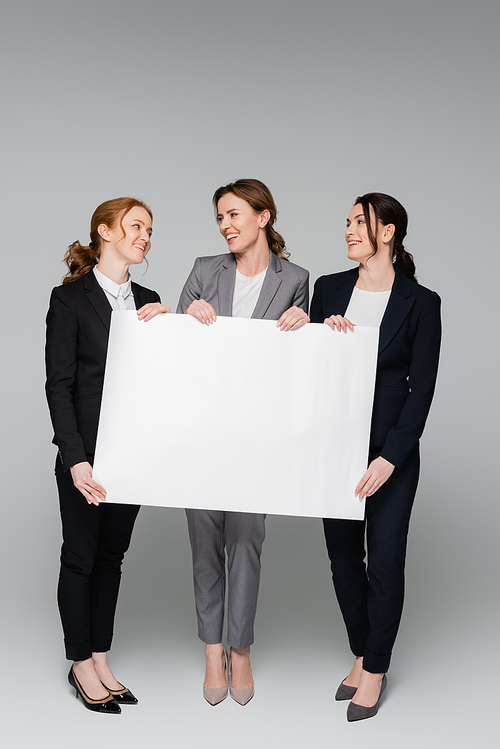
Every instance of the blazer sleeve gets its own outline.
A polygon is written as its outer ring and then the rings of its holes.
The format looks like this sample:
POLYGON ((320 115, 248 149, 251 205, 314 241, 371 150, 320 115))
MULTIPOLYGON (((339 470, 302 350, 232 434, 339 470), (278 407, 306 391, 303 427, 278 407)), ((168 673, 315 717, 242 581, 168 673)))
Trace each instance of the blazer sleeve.
POLYGON ((46 367, 46 394, 55 435, 55 442, 59 448, 61 459, 67 468, 87 460, 83 439, 79 431, 75 409, 74 396, 77 362, 78 324, 74 310, 60 286, 53 289, 46 321, 47 327, 45 355, 46 367))
POLYGON ((202 266, 200 258, 196 258, 193 268, 190 273, 182 290, 177 307, 176 312, 179 314, 184 314, 192 302, 201 298, 202 282, 202 266))
POLYGON ((409 453, 417 444, 423 432, 433 397, 437 375, 441 337, 440 297, 434 292, 430 292, 422 307, 412 344, 408 381, 410 390, 396 424, 389 430, 380 455, 397 467, 401 467, 409 453))
POLYGON ((306 314, 308 313, 309 303, 309 272, 305 270, 303 277, 298 286, 295 292, 292 302, 291 306, 296 306, 303 309, 306 314))

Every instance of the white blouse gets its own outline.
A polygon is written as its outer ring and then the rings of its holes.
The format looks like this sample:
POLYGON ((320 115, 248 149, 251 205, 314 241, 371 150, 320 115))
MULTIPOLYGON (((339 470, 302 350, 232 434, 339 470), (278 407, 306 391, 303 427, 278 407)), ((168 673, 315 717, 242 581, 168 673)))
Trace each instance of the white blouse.
POLYGON ((355 286, 346 311, 344 316, 350 320, 355 325, 366 327, 374 327, 379 328, 392 290, 380 292, 374 292, 362 290, 355 286))
POLYGON ((254 310, 261 291, 267 268, 258 275, 251 277, 243 276, 236 268, 236 275, 233 301, 232 316, 240 318, 250 318, 254 310))

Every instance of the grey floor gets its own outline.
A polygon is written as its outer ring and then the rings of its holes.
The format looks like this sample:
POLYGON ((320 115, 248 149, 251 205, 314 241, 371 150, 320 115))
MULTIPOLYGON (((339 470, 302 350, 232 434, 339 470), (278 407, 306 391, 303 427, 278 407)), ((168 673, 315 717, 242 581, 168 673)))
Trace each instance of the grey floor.
MULTIPOLYGON (((415 510, 409 550, 406 609, 389 677, 389 685, 377 718, 356 724, 346 723, 346 703, 336 703, 333 698, 338 683, 345 675, 351 663, 341 618, 333 598, 320 521, 312 519, 269 517, 255 644, 251 653, 257 694, 244 709, 229 698, 214 709, 202 699, 203 645, 197 640, 190 574, 190 552, 182 511, 147 507, 141 510, 131 550, 126 560, 111 663, 119 677, 137 693, 141 704, 124 710, 120 716, 100 716, 86 711, 66 682, 67 664, 63 658, 54 592, 58 561, 56 552, 27 597, 16 594, 16 605, 7 607, 9 637, 3 639, 3 674, 9 674, 2 700, 2 734, 9 747, 82 747, 111 745, 125 749, 141 746, 217 747, 225 745, 244 748, 258 746, 299 747, 360 746, 366 742, 372 747, 496 747, 496 717, 482 701, 492 636, 492 608, 486 604, 488 590, 470 588, 466 607, 459 590, 451 587, 442 541, 442 528, 426 528, 425 511, 415 510), (444 563, 435 564, 441 554, 444 563)), ((40 538, 37 553, 52 539, 40 538)))

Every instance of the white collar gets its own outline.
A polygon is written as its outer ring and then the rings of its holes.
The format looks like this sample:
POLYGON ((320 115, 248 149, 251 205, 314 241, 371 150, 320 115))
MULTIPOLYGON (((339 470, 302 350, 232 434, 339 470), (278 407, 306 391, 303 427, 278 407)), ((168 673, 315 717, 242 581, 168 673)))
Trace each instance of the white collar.
POLYGON ((102 289, 109 293, 116 298, 119 296, 120 290, 122 296, 124 299, 128 297, 132 291, 131 286, 131 279, 130 274, 127 281, 122 285, 117 284, 102 273, 94 265, 93 271, 98 282, 102 289))

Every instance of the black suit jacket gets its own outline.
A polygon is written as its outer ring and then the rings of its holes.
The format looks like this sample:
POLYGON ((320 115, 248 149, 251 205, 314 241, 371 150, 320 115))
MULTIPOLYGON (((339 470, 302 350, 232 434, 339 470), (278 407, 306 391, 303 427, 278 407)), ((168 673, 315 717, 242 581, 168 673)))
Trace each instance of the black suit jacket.
MULTIPOLYGON (((401 467, 411 450, 417 446, 430 408, 436 381, 441 337, 440 298, 436 293, 410 280, 396 267, 392 291, 381 323, 370 444, 371 451, 379 454, 397 467, 401 467)), ((318 279, 315 285, 310 314, 312 322, 320 323, 333 314, 344 315, 358 277, 358 267, 351 270, 322 277, 318 279)))
MULTIPOLYGON (((53 289, 46 321, 47 331, 45 356, 46 360, 46 391, 54 432, 53 442, 57 445, 65 469, 88 459, 95 451, 112 309, 93 272, 89 273, 79 279, 53 289)), ((132 289, 137 309, 149 302, 161 301, 157 293, 132 282, 132 289)))

